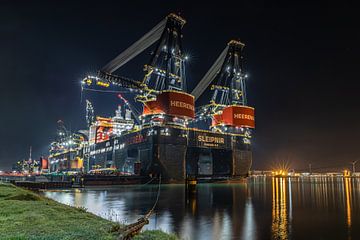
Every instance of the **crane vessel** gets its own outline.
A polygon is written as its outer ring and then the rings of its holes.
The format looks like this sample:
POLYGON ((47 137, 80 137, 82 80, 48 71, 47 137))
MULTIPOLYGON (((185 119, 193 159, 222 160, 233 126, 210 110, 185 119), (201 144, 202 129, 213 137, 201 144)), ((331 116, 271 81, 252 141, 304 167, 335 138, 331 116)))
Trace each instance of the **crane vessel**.
MULTIPOLYGON (((87 101, 87 117, 88 129, 83 132, 83 141, 75 146, 69 145, 76 140, 61 140, 52 144, 57 147, 51 150, 49 158, 50 171, 82 171, 87 173, 102 169, 113 169, 122 174, 145 176, 156 176, 161 175, 164 180, 181 182, 188 177, 194 177, 214 180, 218 179, 243 177, 247 175, 252 163, 252 149, 251 144, 252 130, 255 126, 254 109, 247 104, 246 87, 247 76, 243 67, 243 50, 245 45, 238 40, 231 40, 204 76, 192 91, 187 90, 186 71, 187 57, 182 48, 182 29, 186 22, 181 16, 171 13, 145 35, 107 64, 94 75, 86 76, 82 82, 82 90, 113 87, 132 94, 133 98, 125 97, 126 94, 116 93, 122 103, 112 118, 95 117, 91 102, 87 101), (144 78, 136 80, 116 74, 117 70, 149 47, 153 47, 149 62, 144 67, 144 78), (60 147, 65 143, 68 147, 60 147)), ((64 131, 59 131, 62 136, 74 136, 64 131)))

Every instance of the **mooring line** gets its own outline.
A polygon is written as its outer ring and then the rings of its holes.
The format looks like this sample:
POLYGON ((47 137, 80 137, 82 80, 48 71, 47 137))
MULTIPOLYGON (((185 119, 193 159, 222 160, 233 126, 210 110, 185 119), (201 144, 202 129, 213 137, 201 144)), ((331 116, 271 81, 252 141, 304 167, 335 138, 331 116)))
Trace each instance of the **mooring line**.
POLYGON ((130 224, 128 225, 124 228, 123 233, 120 234, 119 239, 120 240, 130 240, 134 236, 140 232, 143 226, 149 223, 149 218, 154 211, 158 203, 160 195, 161 187, 161 174, 159 177, 159 181, 157 195, 156 200, 154 204, 150 210, 142 217, 139 218, 136 223, 130 224))

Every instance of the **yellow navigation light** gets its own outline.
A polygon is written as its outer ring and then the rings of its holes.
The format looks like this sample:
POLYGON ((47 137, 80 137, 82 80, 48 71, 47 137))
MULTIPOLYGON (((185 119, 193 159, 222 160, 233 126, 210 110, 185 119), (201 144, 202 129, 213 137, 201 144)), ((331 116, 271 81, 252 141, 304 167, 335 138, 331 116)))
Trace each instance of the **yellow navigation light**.
POLYGON ((96 84, 103 87, 109 87, 110 85, 111 84, 107 82, 97 81, 96 84))
POLYGON ((279 169, 281 170, 272 171, 272 175, 277 176, 287 176, 288 174, 287 170, 279 169))
POLYGON ((211 90, 219 89, 220 90, 228 90, 231 88, 227 87, 218 85, 211 85, 211 90))
POLYGON ((92 80, 90 78, 86 78, 88 79, 85 79, 85 83, 90 86, 92 84, 92 80))

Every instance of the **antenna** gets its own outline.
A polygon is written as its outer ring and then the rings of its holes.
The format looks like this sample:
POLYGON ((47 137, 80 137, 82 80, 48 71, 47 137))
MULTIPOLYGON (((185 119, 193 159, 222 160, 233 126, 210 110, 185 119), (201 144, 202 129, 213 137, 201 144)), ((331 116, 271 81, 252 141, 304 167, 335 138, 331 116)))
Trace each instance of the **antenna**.
POLYGON ((351 162, 352 166, 352 170, 353 174, 357 171, 355 171, 355 166, 358 161, 358 160, 351 162))
POLYGON ((32 160, 32 146, 30 146, 29 153, 29 160, 32 160))

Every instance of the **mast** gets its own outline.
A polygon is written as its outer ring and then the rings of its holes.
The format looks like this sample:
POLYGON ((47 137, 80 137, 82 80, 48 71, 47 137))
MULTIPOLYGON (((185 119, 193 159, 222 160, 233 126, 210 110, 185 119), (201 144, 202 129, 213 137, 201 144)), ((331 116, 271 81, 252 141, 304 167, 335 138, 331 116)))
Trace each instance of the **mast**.
POLYGON ((95 118, 94 113, 94 109, 92 103, 88 100, 86 100, 86 117, 87 127, 90 128, 90 127, 94 122, 95 118))
POLYGON ((158 91, 176 89, 174 90, 185 91, 185 68, 184 64, 185 58, 182 47, 182 28, 186 22, 182 17, 172 13, 167 16, 166 24, 165 27, 149 62, 149 64, 145 65, 144 71, 146 72, 143 82, 145 84, 150 88, 158 91))
POLYGON ((32 160, 32 146, 30 146, 29 153, 29 162, 33 161, 32 160))
POLYGON ((212 103, 225 106, 228 105, 247 105, 246 94, 245 78, 248 76, 244 73, 243 66, 243 61, 242 52, 245 45, 239 41, 235 40, 231 40, 228 44, 228 50, 225 58, 220 70, 212 82, 211 89, 212 93, 211 102, 212 103))

